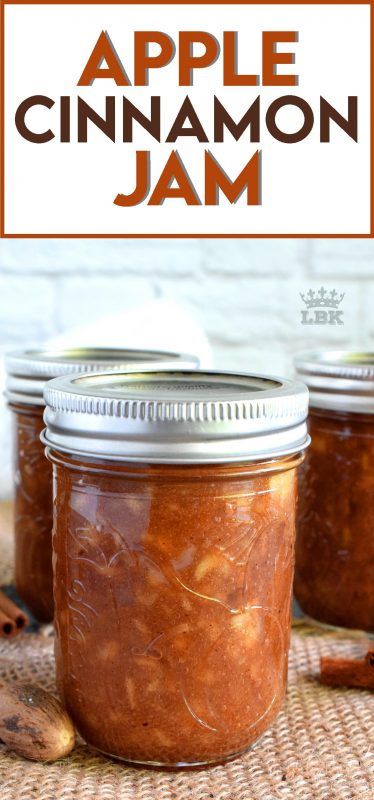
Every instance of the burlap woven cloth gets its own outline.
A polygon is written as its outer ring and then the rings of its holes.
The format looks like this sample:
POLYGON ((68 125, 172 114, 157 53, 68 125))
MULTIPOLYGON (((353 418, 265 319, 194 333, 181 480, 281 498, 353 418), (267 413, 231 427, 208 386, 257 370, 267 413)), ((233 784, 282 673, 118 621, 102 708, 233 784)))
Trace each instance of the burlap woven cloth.
MULTIPOLYGON (((320 631, 301 622, 293 630, 287 698, 283 710, 271 728, 247 754, 227 764, 197 771, 172 772, 131 768, 100 755, 81 743, 67 759, 51 764, 35 763, 21 759, 0 744, 0 800, 361 800, 374 800, 374 695, 365 691, 326 688, 317 681, 320 655, 357 657, 364 653, 367 642, 358 636, 349 636, 320 631)), ((36 634, 24 634, 12 641, 0 640, 0 677, 9 680, 30 680, 48 689, 54 689, 53 637, 47 628, 36 634)), ((8 581, 12 574, 10 539, 6 536, 0 537, 0 584, 8 581)))

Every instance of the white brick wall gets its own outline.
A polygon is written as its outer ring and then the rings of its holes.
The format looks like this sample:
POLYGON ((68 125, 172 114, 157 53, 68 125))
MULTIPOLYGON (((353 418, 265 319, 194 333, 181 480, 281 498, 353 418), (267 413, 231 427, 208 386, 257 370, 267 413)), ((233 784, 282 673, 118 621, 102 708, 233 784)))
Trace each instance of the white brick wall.
MULTIPOLYGON (((281 374, 290 373, 293 353, 297 350, 317 346, 365 347, 374 345, 374 242, 366 240, 127 240, 103 240, 1 240, 0 245, 0 355, 9 349, 42 343, 47 339, 69 328, 159 297, 174 299, 190 311, 207 333, 213 349, 215 366, 230 369, 256 370, 281 374), (322 286, 344 292, 344 326, 307 327, 300 324, 302 303, 298 293, 322 286)), ((0 464, 0 494, 9 491, 9 417, 1 405, 0 440, 3 455, 0 464)))

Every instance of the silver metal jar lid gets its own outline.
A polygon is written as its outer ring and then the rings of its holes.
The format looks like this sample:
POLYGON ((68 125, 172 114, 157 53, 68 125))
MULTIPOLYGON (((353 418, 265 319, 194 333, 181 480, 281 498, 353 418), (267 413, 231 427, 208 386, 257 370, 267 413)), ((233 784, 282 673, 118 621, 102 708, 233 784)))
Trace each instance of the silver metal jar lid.
POLYGON ((310 392, 310 406, 330 410, 374 414, 374 352, 334 351, 319 351, 300 354, 295 359, 295 365, 298 376, 306 383, 310 392))
POLYGON ((75 348, 55 351, 35 350, 16 351, 8 354, 6 358, 7 381, 5 394, 9 402, 44 405, 43 392, 46 382, 53 378, 68 374, 106 372, 133 370, 137 370, 151 367, 157 369, 193 369, 199 366, 199 359, 193 355, 170 352, 146 350, 111 348, 75 348))
POLYGON ((47 383, 44 394, 46 405, 44 416, 47 427, 42 437, 45 444, 57 450, 79 456, 88 456, 120 461, 170 464, 259 461, 292 454, 303 450, 309 442, 306 426, 308 391, 303 384, 278 378, 225 372, 181 371, 149 371, 136 373, 108 374, 58 378, 47 383))

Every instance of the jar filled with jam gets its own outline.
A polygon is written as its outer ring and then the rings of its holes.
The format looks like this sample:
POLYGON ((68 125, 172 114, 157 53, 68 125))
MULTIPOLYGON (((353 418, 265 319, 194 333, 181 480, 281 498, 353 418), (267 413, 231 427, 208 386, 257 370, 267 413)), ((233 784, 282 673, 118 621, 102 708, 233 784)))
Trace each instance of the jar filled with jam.
POLYGON ((180 767, 220 762, 247 749, 273 721, 281 707, 285 691, 290 628, 290 607, 293 571, 297 468, 309 439, 306 431, 307 391, 302 384, 270 378, 227 373, 166 371, 133 374, 69 377, 51 381, 45 389, 46 404, 44 441, 54 470, 54 525, 53 542, 57 676, 60 693, 80 733, 93 748, 131 763, 180 767))
POLYGON ((295 593, 302 610, 315 620, 328 625, 374 632, 374 353, 338 352, 307 353, 295 359, 297 371, 310 389, 310 401, 309 430, 312 442, 300 474, 300 494, 297 531, 295 584, 295 593))
POLYGON ((52 470, 45 458, 43 446, 40 441, 40 434, 43 428, 43 413, 44 409, 43 390, 48 380, 59 375, 113 370, 138 369, 142 365, 182 366, 194 368, 198 363, 197 358, 173 353, 133 350, 80 348, 55 352, 32 350, 10 354, 7 358, 7 398, 14 415, 14 477, 15 499, 15 575, 17 591, 39 622, 50 622, 53 617, 52 560, 51 530, 52 526, 52 470))

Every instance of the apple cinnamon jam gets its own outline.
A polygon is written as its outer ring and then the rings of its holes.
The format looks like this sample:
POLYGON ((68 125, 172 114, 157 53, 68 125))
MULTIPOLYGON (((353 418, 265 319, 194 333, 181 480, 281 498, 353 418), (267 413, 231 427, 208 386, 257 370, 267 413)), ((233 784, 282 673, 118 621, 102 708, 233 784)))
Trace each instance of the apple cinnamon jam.
POLYGON ((96 349, 77 349, 54 352, 42 351, 28 351, 10 354, 7 359, 7 397, 14 414, 15 563, 15 576, 17 591, 37 619, 42 622, 52 621, 53 615, 52 561, 51 531, 52 527, 52 470, 45 458, 43 446, 40 441, 40 435, 44 426, 43 419, 44 403, 42 390, 49 379, 63 374, 118 369, 133 369, 146 364, 164 364, 168 366, 195 367, 198 362, 193 356, 147 351, 96 349))
POLYGON ((79 732, 91 746, 132 763, 180 767, 222 761, 248 748, 273 722, 283 702, 286 683, 293 567, 297 468, 309 439, 306 432, 307 390, 301 383, 226 373, 152 372, 147 373, 66 378, 52 381, 45 390, 47 428, 43 435, 54 470, 54 579, 57 676, 60 692, 79 732))
POLYGON ((304 612, 317 621, 335 626, 374 631, 374 353, 323 352, 301 355, 296 362, 298 372, 310 388, 310 402, 309 431, 313 441, 301 470, 296 552, 295 594, 304 612))

